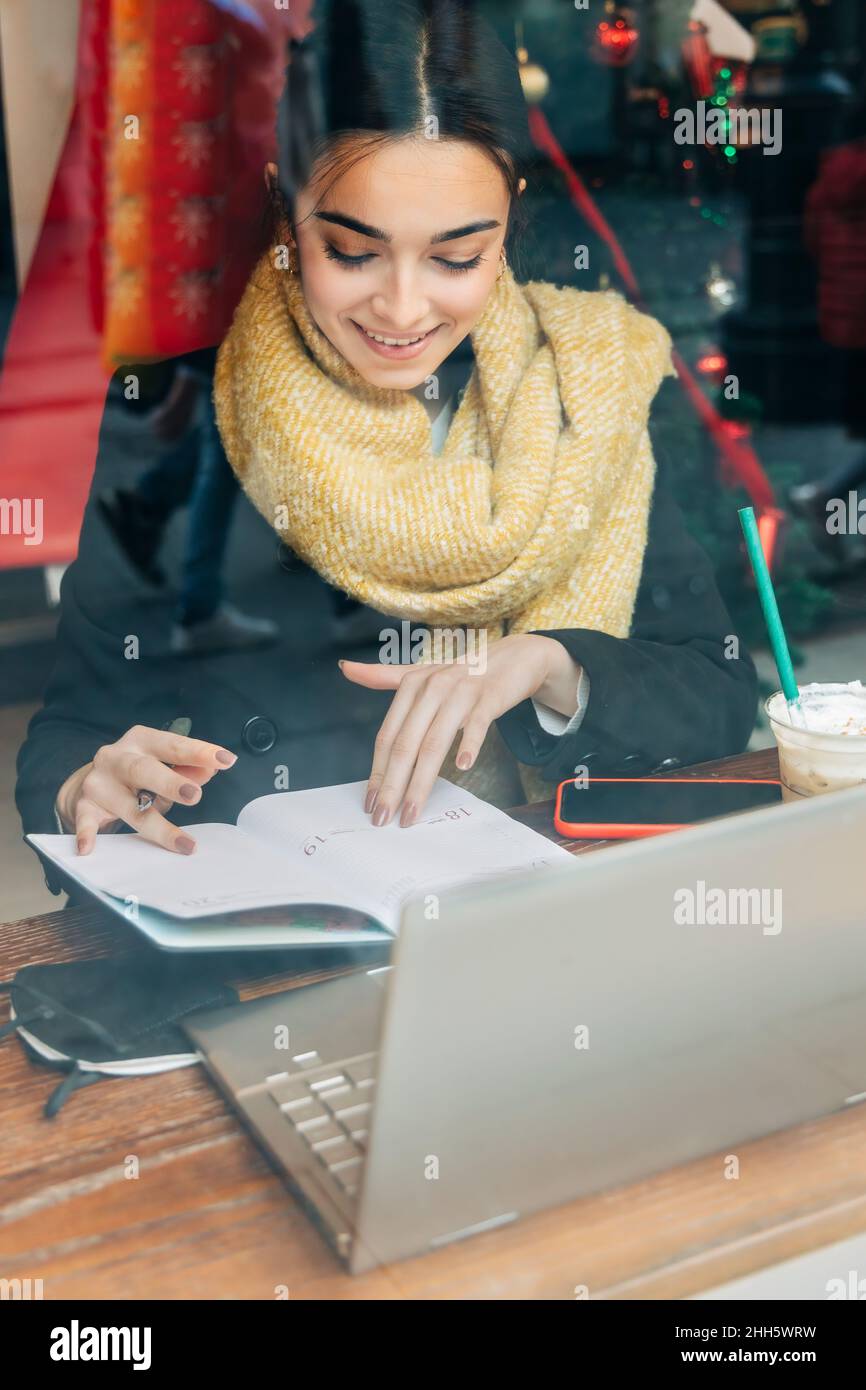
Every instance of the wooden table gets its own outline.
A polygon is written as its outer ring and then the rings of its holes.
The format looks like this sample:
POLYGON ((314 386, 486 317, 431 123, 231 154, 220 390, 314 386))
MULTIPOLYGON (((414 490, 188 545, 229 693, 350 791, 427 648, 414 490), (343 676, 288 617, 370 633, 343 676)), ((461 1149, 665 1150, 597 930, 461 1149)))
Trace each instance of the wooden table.
MULTIPOLYGON (((105 1081, 75 1094, 53 1122, 43 1119, 42 1107, 59 1074, 32 1064, 14 1039, 0 1044, 0 1278, 43 1278, 45 1299, 229 1298, 273 1300, 275 1285, 286 1285, 292 1299, 573 1299, 576 1285, 587 1285, 592 1298, 678 1298, 866 1230, 866 1105, 739 1147, 741 1178, 735 1183, 720 1181, 717 1155, 532 1216, 501 1230, 356 1278, 347 1276, 198 1066, 150 1078, 105 1081), (123 1173, 129 1155, 139 1158, 140 1176, 131 1181, 123 1173)), ((96 911, 77 909, 31 918, 0 928, 0 979, 25 963, 80 959, 141 947, 131 927, 96 911)), ((689 769, 690 775, 778 775, 774 750, 689 769)), ((550 805, 515 812, 523 820, 550 834, 550 805)), ((577 854, 590 846, 568 843, 577 854)))

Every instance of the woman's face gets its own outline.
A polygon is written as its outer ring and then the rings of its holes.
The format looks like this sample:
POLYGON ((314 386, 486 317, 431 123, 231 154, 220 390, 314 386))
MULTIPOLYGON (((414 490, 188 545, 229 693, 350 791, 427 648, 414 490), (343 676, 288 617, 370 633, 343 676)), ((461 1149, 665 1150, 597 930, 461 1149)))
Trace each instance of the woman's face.
POLYGON ((296 235, 304 296, 313 319, 335 348, 371 385, 408 390, 426 380, 476 324, 500 270, 510 196, 503 175, 480 149, 466 142, 406 138, 390 141, 356 162, 330 189, 318 208, 315 179, 299 196, 296 212, 296 235))

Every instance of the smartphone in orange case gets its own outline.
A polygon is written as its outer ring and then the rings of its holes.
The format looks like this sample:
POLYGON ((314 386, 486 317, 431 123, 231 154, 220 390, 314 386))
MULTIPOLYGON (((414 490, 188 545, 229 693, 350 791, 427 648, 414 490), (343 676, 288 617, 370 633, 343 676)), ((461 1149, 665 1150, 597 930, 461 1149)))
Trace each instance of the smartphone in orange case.
POLYGON ((565 780, 558 785, 554 813, 554 825, 558 833, 566 838, 631 839, 671 832, 707 820, 781 802, 781 782, 777 779, 666 777, 620 778, 587 777, 585 781, 565 780))

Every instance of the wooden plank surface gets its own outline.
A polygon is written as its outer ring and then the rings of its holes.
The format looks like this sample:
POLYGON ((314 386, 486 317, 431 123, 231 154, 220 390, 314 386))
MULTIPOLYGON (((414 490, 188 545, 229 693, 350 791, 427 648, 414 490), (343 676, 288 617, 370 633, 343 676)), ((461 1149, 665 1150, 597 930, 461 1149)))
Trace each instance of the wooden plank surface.
MULTIPOLYGON (((152 1077, 103 1081, 76 1094, 54 1120, 44 1120, 41 1109, 59 1074, 32 1063, 15 1040, 0 1044, 0 1278, 43 1278, 45 1299, 217 1298, 271 1299, 282 1285, 293 1298, 376 1299, 572 1299, 581 1285, 595 1298, 678 1298, 866 1229, 866 1107, 858 1106, 739 1148, 740 1179, 725 1180, 723 1155, 710 1156, 635 1183, 532 1216, 508 1228, 354 1279, 347 1276, 199 1067, 152 1077), (137 1160, 139 1177, 127 1177, 131 1159, 137 1160)), ((87 908, 35 917, 0 928, 0 980, 26 963, 90 958, 143 949, 133 927, 87 908)), ((776 776, 775 753, 771 751, 688 771, 693 774, 776 776)), ((550 807, 523 808, 514 814, 541 829, 550 826, 550 807)), ((567 847, 583 853, 589 845, 571 842, 567 847)), ((0 998, 0 1020, 7 1017, 7 1002, 0 998)))

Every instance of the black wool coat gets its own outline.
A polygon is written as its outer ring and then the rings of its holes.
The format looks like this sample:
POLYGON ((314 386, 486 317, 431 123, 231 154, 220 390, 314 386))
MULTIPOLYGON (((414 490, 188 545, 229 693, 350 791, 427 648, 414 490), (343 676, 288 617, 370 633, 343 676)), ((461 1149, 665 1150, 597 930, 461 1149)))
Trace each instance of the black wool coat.
MULTIPOLYGON (((338 657, 377 661, 384 628, 401 630, 400 619, 362 609, 341 617, 334 590, 286 549, 238 490, 221 571, 228 598, 245 611, 276 621, 278 640, 260 650, 180 657, 171 651, 172 595, 182 572, 189 510, 178 508, 166 527, 160 558, 169 578, 163 591, 141 581, 105 525, 97 500, 113 487, 134 490, 140 477, 165 454, 145 409, 131 414, 122 401, 120 371, 106 403, 95 470, 81 532, 78 557, 63 576, 55 661, 42 706, 32 719, 18 758, 16 798, 25 832, 55 832, 54 800, 64 779, 134 724, 162 727, 181 714, 192 718, 192 735, 223 745, 239 755, 235 767, 212 778, 198 806, 176 806, 169 814, 178 825, 233 820, 249 800, 277 789, 297 789, 363 778, 369 773, 373 741, 392 696, 351 685, 338 670, 338 657)), ((636 775, 738 753, 748 741, 756 713, 756 674, 751 658, 736 637, 706 554, 688 532, 663 464, 657 473, 642 573, 631 633, 626 639, 582 628, 544 632, 562 643, 591 679, 588 705, 580 728, 557 737, 543 730, 529 698, 497 720, 503 740, 519 762, 539 768, 552 787, 584 764, 595 775, 636 775)), ((48 887, 60 890, 49 870, 48 887)))

